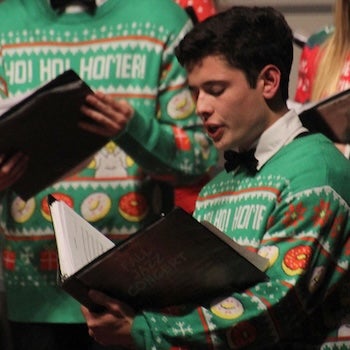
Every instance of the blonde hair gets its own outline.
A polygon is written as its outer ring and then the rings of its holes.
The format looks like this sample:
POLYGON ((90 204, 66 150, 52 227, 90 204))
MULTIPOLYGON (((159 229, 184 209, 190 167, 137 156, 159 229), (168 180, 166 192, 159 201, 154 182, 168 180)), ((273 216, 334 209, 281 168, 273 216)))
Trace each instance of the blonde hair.
POLYGON ((319 64, 316 73, 310 100, 318 100, 326 97, 338 91, 338 83, 347 58, 350 52, 350 0, 335 0, 334 17, 334 31, 327 40, 321 47, 319 55, 319 64))

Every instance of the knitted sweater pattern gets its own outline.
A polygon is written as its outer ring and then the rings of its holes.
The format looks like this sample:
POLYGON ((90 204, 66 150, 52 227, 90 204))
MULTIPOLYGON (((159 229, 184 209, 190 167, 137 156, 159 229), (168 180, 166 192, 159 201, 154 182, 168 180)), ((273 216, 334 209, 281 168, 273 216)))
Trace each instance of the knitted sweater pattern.
POLYGON ((126 130, 97 153, 86 168, 77 174, 46 189, 25 203, 11 191, 1 193, 1 228, 4 233, 3 252, 4 276, 8 298, 8 311, 10 319, 17 321, 44 322, 83 322, 78 303, 57 288, 56 282, 57 259, 51 220, 48 213, 47 194, 52 193, 66 202, 102 232, 114 240, 125 238, 153 220, 161 212, 172 205, 172 199, 165 186, 160 185, 159 179, 173 183, 188 183, 201 177, 216 161, 216 152, 203 132, 200 120, 194 113, 194 105, 186 84, 185 72, 172 53, 175 46, 192 25, 184 11, 171 1, 114 0, 105 2, 94 15, 87 13, 71 13, 57 14, 49 6, 47 0, 37 1, 8 0, 0 3, 0 94, 2 98, 20 95, 38 87, 67 69, 73 68, 94 90, 100 90, 119 99, 126 99, 134 106, 135 113, 126 130))
MULTIPOLYGON (((133 331, 140 349, 204 349, 343 349, 350 345, 347 320, 350 313, 350 305, 346 290, 350 286, 343 284, 343 288, 336 288, 338 284, 343 283, 348 272, 350 259, 350 220, 349 211, 350 195, 344 184, 350 180, 349 163, 323 135, 311 135, 293 141, 284 147, 262 167, 256 175, 250 175, 243 169, 228 173, 222 172, 202 189, 197 202, 195 216, 199 220, 208 220, 237 242, 269 259, 268 280, 244 291, 212 300, 201 307, 189 306, 168 309, 161 313, 146 312, 136 317, 133 331), (180 346, 184 338, 187 346, 180 346)), ((244 271, 234 271, 231 273, 244 273, 244 271)))

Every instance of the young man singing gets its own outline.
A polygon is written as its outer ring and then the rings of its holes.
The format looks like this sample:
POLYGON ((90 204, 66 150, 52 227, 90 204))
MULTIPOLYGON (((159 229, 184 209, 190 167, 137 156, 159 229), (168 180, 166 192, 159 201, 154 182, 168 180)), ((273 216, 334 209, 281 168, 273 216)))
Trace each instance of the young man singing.
POLYGON ((177 49, 177 57, 188 73, 189 83, 205 128, 219 150, 225 151, 226 169, 201 190, 194 215, 199 220, 208 220, 237 242, 269 258, 268 281, 257 284, 251 288, 213 299, 197 305, 185 305, 164 310, 134 310, 129 306, 96 291, 91 291, 91 297, 98 303, 106 307, 106 313, 94 314, 83 308, 90 334, 101 343, 120 345, 127 348, 148 349, 338 349, 350 347, 350 303, 346 283, 350 259, 350 233, 349 202, 350 164, 326 137, 320 134, 311 134, 304 128, 295 112, 287 108, 289 74, 292 62, 292 32, 282 15, 271 7, 233 7, 198 24, 181 42, 177 49))

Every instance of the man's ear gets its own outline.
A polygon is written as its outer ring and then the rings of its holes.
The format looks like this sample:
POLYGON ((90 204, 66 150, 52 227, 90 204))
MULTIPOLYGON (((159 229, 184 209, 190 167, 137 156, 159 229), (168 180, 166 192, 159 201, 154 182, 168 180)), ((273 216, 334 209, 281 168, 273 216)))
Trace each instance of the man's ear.
POLYGON ((263 95, 265 99, 270 100, 275 97, 280 87, 281 72, 280 71, 275 65, 266 65, 261 71, 258 78, 263 85, 262 88, 263 95))

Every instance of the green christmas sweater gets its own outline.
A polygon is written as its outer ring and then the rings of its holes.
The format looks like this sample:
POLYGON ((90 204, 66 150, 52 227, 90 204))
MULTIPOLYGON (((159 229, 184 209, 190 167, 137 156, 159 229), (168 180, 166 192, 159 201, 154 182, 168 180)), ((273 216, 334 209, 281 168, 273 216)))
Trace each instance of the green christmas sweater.
MULTIPOLYGON (((260 158, 266 161, 255 175, 251 175, 242 168, 229 173, 222 172, 202 189, 196 204, 195 217, 199 220, 208 220, 237 242, 269 259, 268 275, 269 280, 241 292, 216 298, 201 305, 188 305, 168 308, 157 312, 143 312, 136 316, 132 332, 139 349, 169 349, 173 350, 212 349, 348 349, 350 345, 350 313, 349 278, 343 277, 349 272, 350 252, 350 164, 328 139, 319 134, 310 134, 283 145, 273 156, 264 157, 275 145, 271 140, 260 158)), ((281 130, 275 128, 274 133, 277 138, 281 130)), ((234 275, 244 271, 232 271, 234 275)))
POLYGON ((194 113, 194 105, 186 83, 185 71, 179 65, 173 53, 174 48, 191 25, 184 11, 171 0, 111 0, 103 2, 94 15, 82 12, 58 14, 49 7, 47 0, 5 0, 0 3, 0 94, 2 100, 9 96, 18 96, 36 88, 72 67, 93 89, 103 91, 117 98, 127 99, 134 106, 135 114, 125 131, 96 154, 90 164, 79 173, 48 188, 24 203, 12 190, 1 193, 1 219, 4 277, 8 300, 8 312, 10 320, 26 322, 84 322, 78 304, 56 286, 57 259, 54 237, 46 199, 47 194, 52 193, 66 202, 101 231, 115 240, 123 239, 148 223, 165 208, 172 206, 165 187, 156 184, 160 180, 175 184, 190 183, 199 178, 216 163, 217 153, 203 132, 200 120, 194 113))

